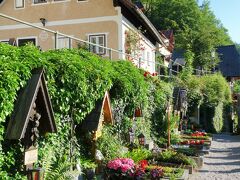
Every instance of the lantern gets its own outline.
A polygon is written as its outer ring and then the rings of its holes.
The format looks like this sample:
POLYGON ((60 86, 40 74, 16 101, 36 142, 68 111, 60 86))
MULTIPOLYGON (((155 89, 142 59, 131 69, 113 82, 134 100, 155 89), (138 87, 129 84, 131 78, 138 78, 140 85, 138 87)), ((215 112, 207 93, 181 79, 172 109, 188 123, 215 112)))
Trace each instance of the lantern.
POLYGON ((145 137, 143 133, 142 132, 139 136, 138 134, 138 140, 140 145, 144 146, 145 144, 145 137))
POLYGON ((32 169, 27 171, 28 175, 28 180, 44 180, 44 170, 40 168, 36 168, 38 169, 32 169))
POLYGON ((134 117, 143 117, 143 114, 141 108, 136 108, 135 110, 134 117))

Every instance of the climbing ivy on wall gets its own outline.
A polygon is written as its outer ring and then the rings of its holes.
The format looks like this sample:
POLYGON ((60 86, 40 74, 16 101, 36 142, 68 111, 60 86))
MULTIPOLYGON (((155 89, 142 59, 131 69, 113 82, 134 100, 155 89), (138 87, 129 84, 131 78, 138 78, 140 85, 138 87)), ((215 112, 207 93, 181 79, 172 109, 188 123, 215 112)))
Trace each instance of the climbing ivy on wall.
MULTIPOLYGON (((31 76, 31 70, 38 67, 45 67, 47 84, 52 101, 56 121, 58 130, 58 134, 48 135, 39 141, 39 163, 41 164, 46 157, 48 150, 53 156, 48 157, 52 164, 52 166, 57 168, 59 161, 57 161, 62 155, 61 161, 69 161, 69 130, 70 124, 64 121, 70 117, 77 126, 95 106, 95 102, 103 96, 106 90, 110 91, 112 102, 119 102, 119 99, 125 106, 123 112, 125 117, 132 115, 135 108, 142 106, 146 109, 150 106, 148 96, 150 92, 154 98, 154 105, 152 109, 156 109, 164 98, 163 94, 159 96, 159 80, 152 80, 152 77, 143 77, 144 71, 136 68, 129 61, 112 61, 105 59, 81 49, 62 50, 41 52, 33 46, 26 46, 19 48, 0 43, 0 177, 4 179, 20 179, 24 178, 23 174, 22 157, 23 148, 19 142, 10 142, 4 139, 7 125, 7 120, 13 110, 18 91, 25 86, 27 81, 31 76)), ((76 149, 75 157, 71 157, 71 159, 77 160, 80 150, 76 149)), ((113 109, 117 105, 113 103, 113 109)), ((149 117, 151 120, 151 111, 149 117)))

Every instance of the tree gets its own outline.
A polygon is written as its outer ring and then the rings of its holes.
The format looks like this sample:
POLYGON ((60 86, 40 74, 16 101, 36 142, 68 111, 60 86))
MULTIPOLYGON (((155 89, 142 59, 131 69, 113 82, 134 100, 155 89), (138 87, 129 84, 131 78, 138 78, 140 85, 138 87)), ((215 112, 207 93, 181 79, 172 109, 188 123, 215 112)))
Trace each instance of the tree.
POLYGON ((190 50, 194 55, 193 67, 201 67, 204 69, 210 69, 218 63, 218 57, 212 57, 212 51, 214 51, 216 46, 222 45, 226 45, 233 44, 226 30, 221 23, 215 16, 213 12, 210 10, 208 1, 204 1, 200 8, 196 0, 142 0, 146 8, 145 12, 148 17, 156 27, 157 29, 162 30, 170 29, 174 30, 175 37, 176 43, 176 48, 182 48, 180 49, 190 50))

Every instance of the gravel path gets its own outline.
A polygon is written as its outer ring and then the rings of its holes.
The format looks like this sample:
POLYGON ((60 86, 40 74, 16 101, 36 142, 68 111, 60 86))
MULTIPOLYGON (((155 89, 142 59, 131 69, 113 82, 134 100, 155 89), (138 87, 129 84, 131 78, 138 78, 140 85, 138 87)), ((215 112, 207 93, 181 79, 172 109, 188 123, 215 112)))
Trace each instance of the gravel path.
POLYGON ((200 170, 189 177, 189 180, 240 180, 240 136, 234 136, 223 134, 219 135, 214 135, 210 151, 210 153, 204 157, 204 165, 200 170))

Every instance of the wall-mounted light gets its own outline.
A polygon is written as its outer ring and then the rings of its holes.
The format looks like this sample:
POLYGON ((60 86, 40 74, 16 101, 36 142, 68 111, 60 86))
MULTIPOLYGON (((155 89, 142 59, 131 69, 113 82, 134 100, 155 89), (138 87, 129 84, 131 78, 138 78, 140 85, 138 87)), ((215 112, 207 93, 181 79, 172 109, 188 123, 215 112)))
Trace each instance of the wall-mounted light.
POLYGON ((44 18, 40 18, 40 20, 44 27, 45 27, 47 20, 44 18))

